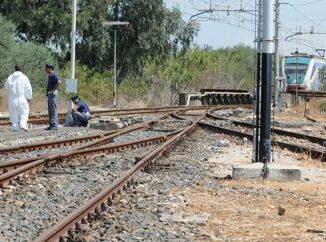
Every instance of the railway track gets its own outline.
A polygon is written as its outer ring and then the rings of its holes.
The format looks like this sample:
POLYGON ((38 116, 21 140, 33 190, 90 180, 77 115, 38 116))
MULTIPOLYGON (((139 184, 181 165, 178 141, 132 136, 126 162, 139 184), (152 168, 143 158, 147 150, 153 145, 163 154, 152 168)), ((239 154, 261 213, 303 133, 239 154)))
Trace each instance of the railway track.
MULTIPOLYGON (((303 153, 308 154, 311 158, 316 159, 317 159, 323 162, 326 161, 326 152, 325 148, 317 148, 309 147, 304 145, 300 145, 293 143, 285 142, 276 140, 272 140, 272 144, 284 149, 286 149, 296 153, 303 153)), ((239 137, 240 138, 245 138, 251 141, 253 140, 253 135, 249 133, 247 133, 233 129, 226 128, 221 126, 211 124, 203 122, 199 122, 198 125, 203 128, 208 129, 213 131, 239 137)))
MULTIPOLYGON (((26 173, 23 173, 33 167, 35 173, 37 170, 50 171, 45 173, 40 177, 38 176, 34 179, 42 179, 36 183, 44 180, 42 177, 49 173, 52 178, 53 170, 51 170, 59 166, 52 166, 52 162, 60 161, 59 167, 69 163, 62 163, 70 160, 70 164, 78 161, 79 163, 88 164, 92 160, 98 159, 108 163, 109 160, 99 158, 112 154, 122 154, 126 152, 133 152, 131 157, 140 157, 135 160, 133 159, 128 159, 128 164, 121 163, 124 168, 131 168, 130 162, 138 164, 141 164, 144 156, 140 150, 149 149, 145 147, 157 148, 160 143, 167 142, 173 137, 177 136, 184 131, 185 127, 193 124, 187 121, 181 125, 181 122, 176 122, 179 128, 173 132, 166 132, 161 135, 140 139, 132 141, 95 147, 86 149, 66 152, 57 157, 51 156, 43 160, 37 160, 36 162, 25 165, 15 170, 16 173, 18 169, 20 178, 25 179, 26 173)), ((107 178, 111 185, 111 179, 119 175, 122 171, 117 171, 113 170, 108 173, 112 177, 107 178)), ((100 171, 114 169, 118 163, 114 162, 110 166, 104 165, 100 171)), ((151 130, 162 130, 163 123, 162 119, 157 128, 154 124, 151 130)), ((98 170, 101 164, 93 161, 94 170, 98 170)), ((13 175, 10 171, 5 174, 5 176, 13 175)), ((123 138, 119 136, 119 139, 123 141, 128 137, 123 138)), ((50 221, 44 221, 42 223, 46 224, 50 221)), ((154 132, 162 133, 162 131, 156 131, 154 132)), ((21 187, 25 184, 20 183, 21 187)), ((36 228, 40 229, 39 224, 36 228)), ((59 175, 62 170, 59 169, 59 175)), ((18 182, 23 180, 17 179, 18 182)), ((170 118, 167 122, 171 122, 170 118)), ((90 168, 87 168, 88 173, 90 168)), ((98 188, 93 190, 98 191, 98 188)), ((123 155, 122 158, 127 156, 123 155)), ((71 166, 67 166, 67 169, 71 166)), ((45 186, 50 186, 49 184, 45 186)))
MULTIPOLYGON (((7 212, 13 215, 8 221, 14 221, 21 216, 30 226, 30 229, 25 228, 21 229, 24 234, 16 237, 17 240, 28 238, 33 241, 39 233, 45 228, 49 227, 56 221, 67 215, 71 211, 81 205, 83 201, 100 191, 105 184, 110 184, 120 175, 132 166, 136 162, 135 157, 140 156, 155 148, 162 142, 164 138, 159 139, 159 137, 152 137, 152 139, 143 139, 143 142, 138 141, 127 147, 112 147, 111 151, 107 150, 104 155, 96 154, 85 159, 84 155, 82 158, 76 157, 68 163, 60 163, 55 166, 49 166, 45 167, 42 173, 23 183, 19 183, 15 184, 15 188, 10 194, 5 195, 8 202, 13 198, 26 204, 27 208, 23 207, 18 207, 13 210, 7 208, 7 212), (30 219, 24 215, 24 214, 29 212, 33 213, 30 219), (36 203, 40 204, 37 207, 36 203), (25 210, 25 213, 20 213, 25 210)), ((19 228, 21 223, 16 223, 10 222, 13 224, 12 229, 19 228)), ((1 225, 4 218, 1 218, 0 223, 1 225)), ((2 208, 4 203, 0 202, 2 208)))
POLYGON ((25 152, 41 150, 51 148, 55 148, 65 146, 69 146, 75 144, 80 144, 91 141, 96 140, 97 140, 104 137, 109 136, 117 132, 118 131, 110 131, 106 132, 103 132, 99 134, 95 134, 82 136, 74 138, 60 140, 43 142, 30 144, 14 146, 12 146, 0 148, 0 155, 6 155, 19 152, 25 152))
MULTIPOLYGON (((132 146, 132 144, 127 143, 125 147, 122 143, 121 149, 117 146, 113 146, 108 148, 106 145, 114 139, 125 134, 138 130, 152 127, 155 123, 169 116, 168 114, 162 116, 156 120, 149 122, 135 125, 113 133, 109 134, 110 132, 106 133, 107 135, 93 141, 89 142, 70 150, 64 152, 54 153, 29 158, 21 159, 5 162, 0 163, 0 186, 4 186, 11 183, 16 177, 26 173, 34 173, 42 168, 43 165, 56 162, 65 160, 76 157, 80 154, 80 156, 85 156, 90 154, 99 153, 112 150, 117 151, 122 149, 126 147, 132 146)), ((41 144, 36 144, 38 148, 41 144)), ((16 150, 16 147, 13 148, 16 150)), ((8 149, 5 150, 8 152, 8 149)))
MULTIPOLYGON (((0 155, 2 155, 2 162, 0 162, 0 172, 4 173, 9 170, 16 168, 21 165, 29 163, 33 161, 46 158, 49 154, 38 154, 37 157, 22 157, 16 154, 21 153, 32 152, 63 147, 68 150, 70 146, 78 144, 82 144, 88 142, 87 144, 74 148, 73 149, 81 150, 82 149, 105 144, 109 142, 116 136, 124 134, 124 130, 121 131, 112 131, 104 132, 100 134, 90 135, 74 138, 62 140, 42 142, 38 143, 0 148, 0 155), (5 159, 4 155, 8 157, 16 157, 17 160, 8 161, 4 161, 5 159)), ((135 125, 136 128, 130 128, 124 129, 128 132, 134 130, 151 126, 158 120, 144 124, 135 125)), ((170 114, 167 114, 161 117, 162 118, 166 117, 170 114)), ((193 110, 192 108, 188 108, 187 110, 193 110)), ((52 150, 51 153, 55 153, 52 150)), ((197 107, 194 108, 197 110, 197 107)))
MULTIPOLYGON (((277 146, 283 149, 286 149, 296 153, 303 153, 308 154, 311 158, 319 160, 325 163, 326 159, 326 148, 324 147, 325 139, 323 138, 296 133, 283 130, 279 129, 274 129, 274 131, 281 135, 310 141, 319 145, 314 147, 312 146, 301 145, 296 142, 286 142, 279 140, 272 140, 272 144, 277 146)), ((221 126, 220 125, 212 124, 209 121, 205 122, 201 121, 197 123, 200 127, 211 130, 215 132, 222 133, 233 136, 236 136, 240 138, 245 138, 253 142, 253 138, 252 131, 250 133, 235 127, 230 128, 226 128, 225 125, 221 126)), ((236 125, 243 126, 251 128, 255 126, 251 123, 225 119, 225 118, 218 117, 209 113, 206 113, 206 117, 217 120, 227 121, 236 125)), ((181 120, 185 120, 188 119, 179 114, 173 114, 174 117, 181 120)))
MULTIPOLYGON (((293 132, 277 128, 271 128, 271 131, 275 134, 283 136, 294 137, 300 139, 309 141, 313 143, 319 144, 319 145, 324 147, 326 144, 326 138, 325 138, 314 136, 309 135, 296 132, 293 132)), ((230 122, 230 123, 244 127, 251 128, 251 129, 255 128, 255 124, 249 122, 239 121, 227 118, 220 117, 212 114, 211 113, 207 113, 207 117, 216 120, 221 120, 230 122)))
MULTIPOLYGON (((176 134, 170 139, 166 141, 160 146, 154 150, 149 152, 143 157, 137 161, 137 163, 125 172, 110 185, 95 196, 86 202, 74 212, 70 214, 64 219, 51 228, 43 232, 35 241, 59 241, 72 234, 75 229, 80 229, 81 223, 86 223, 91 217, 93 213, 99 214, 101 210, 105 210, 107 206, 112 205, 112 200, 115 196, 123 191, 126 191, 134 182, 133 178, 137 172, 143 171, 163 155, 170 150, 187 135, 195 130, 197 124, 197 120, 177 134, 176 134)), ((201 116, 198 120, 202 118, 201 116)))
MULTIPOLYGON (((188 125, 182 129, 177 130, 160 135, 156 137, 140 139, 136 141, 128 142, 121 144, 114 144, 104 145, 96 147, 72 151, 64 153, 54 159, 54 157, 48 157, 46 166, 49 168, 52 162, 72 160, 88 157, 96 157, 104 153, 110 154, 124 150, 128 150, 155 144, 155 149, 147 152, 147 154, 141 156, 136 160, 134 165, 130 167, 113 181, 109 183, 110 185, 105 188, 95 196, 91 198, 53 226, 44 231, 35 241, 61 241, 68 240, 74 237, 74 232, 81 230, 81 224, 91 221, 94 215, 98 215, 107 210, 109 206, 112 206, 112 202, 116 195, 128 190, 136 183, 135 179, 135 175, 147 169, 179 143, 186 136, 192 133, 198 127, 216 132, 222 133, 252 140, 253 136, 251 134, 239 131, 233 128, 230 129, 202 121, 204 119, 209 120, 209 112, 205 112, 205 115, 195 113, 182 115, 180 114, 170 114, 174 119, 184 120, 189 117, 186 123, 188 125)), ((309 150, 302 150, 297 146, 283 142, 277 142, 275 144, 281 147, 297 152, 306 152, 309 150)), ((312 149, 309 149, 310 154, 314 154, 321 158, 324 158, 321 153, 311 153, 312 149)), ((40 167, 44 166, 44 162, 41 164, 34 164, 40 167)), ((161 128, 156 129, 161 131, 161 128)), ((6 175, 11 172, 3 174, 6 175)), ((23 172, 19 174, 25 174, 23 172)))
MULTIPOLYGON (((212 106, 196 106, 192 107, 174 106, 170 106, 172 107, 152 108, 147 108, 125 109, 120 109, 100 110, 92 111, 92 116, 95 118, 104 115, 118 116, 121 115, 144 114, 157 113, 178 111, 197 110, 202 110, 212 108, 212 106)), ((30 115, 29 119, 29 123, 36 125, 47 124, 48 122, 48 116, 45 114, 41 114, 39 115, 30 115)), ((10 125, 10 121, 8 117, 0 117, 0 126, 6 126, 10 125)), ((60 113, 58 114, 60 123, 64 123, 65 119, 66 113, 60 113)))

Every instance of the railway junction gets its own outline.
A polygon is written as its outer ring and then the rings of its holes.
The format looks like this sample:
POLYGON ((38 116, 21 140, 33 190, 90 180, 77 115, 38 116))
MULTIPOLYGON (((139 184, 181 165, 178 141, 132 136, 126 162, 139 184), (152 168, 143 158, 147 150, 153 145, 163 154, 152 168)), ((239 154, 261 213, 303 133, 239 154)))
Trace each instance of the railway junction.
MULTIPOLYGON (((89 5, 83 2, 79 4, 74 0, 71 6, 72 14, 71 45, 59 36, 49 35, 43 44, 71 48, 61 60, 64 64, 71 57, 71 78, 66 80, 66 94, 75 94, 88 88, 101 87, 89 92, 102 104, 100 96, 110 89, 112 93, 113 108, 93 111, 89 127, 56 127, 56 95, 61 82, 54 72, 54 64, 46 64, 46 71, 49 76, 47 89, 49 116, 52 126, 44 130, 49 118, 44 114, 30 116, 31 127, 21 126, 25 131, 9 132, 9 117, 1 114, 0 123, 0 241, 184 241, 325 241, 326 181, 326 133, 325 117, 313 106, 314 98, 325 96, 321 88, 325 81, 325 59, 312 55, 297 52, 283 58, 282 75, 280 71, 279 32, 279 1, 256 1, 253 10, 255 51, 253 64, 248 63, 248 54, 234 51, 225 59, 222 55, 226 49, 206 63, 203 54, 197 54, 189 64, 178 52, 185 53, 196 34, 196 27, 183 23, 180 13, 167 11, 162 1, 142 1, 137 13, 138 1, 100 3, 93 5, 95 14, 84 18, 83 24, 95 29, 76 29, 77 19, 89 5), (148 69, 155 71, 143 82, 150 96, 160 95, 161 107, 128 109, 117 109, 117 84, 125 78, 143 80, 142 72, 148 69), (83 50, 84 70, 95 70, 94 74, 85 74, 87 81, 97 81, 77 88, 76 69, 76 43, 79 50, 83 50), (174 95, 180 90, 192 90, 202 88, 198 93, 184 93, 179 96, 179 106, 164 107, 164 94, 170 89, 170 104, 175 105, 174 95), (165 68, 178 69, 175 62, 184 62, 177 80, 166 81, 165 68), (206 89, 210 82, 215 87, 242 87, 247 80, 254 84, 253 91, 226 89, 206 89), (113 67, 113 86, 107 86, 102 78, 111 63, 113 67), (112 42, 108 35, 98 36, 96 45, 92 40, 94 33, 107 33, 94 27, 102 27, 115 26, 107 31, 114 36, 112 42), (283 95, 295 97, 292 109, 281 107, 283 95), (184 65, 200 74, 191 88, 192 76, 183 71, 184 65), (118 26, 125 26, 124 38, 130 41, 117 41, 118 26), (108 64, 107 50, 114 50, 113 62, 108 64), (198 65, 212 66, 205 72, 195 70, 198 65), (253 65, 254 76, 243 78, 253 65), (155 40, 156 48, 143 39, 155 40), (134 18, 123 18, 125 11, 134 18), (306 100, 304 111, 299 100, 306 100), (163 49, 157 52, 145 52, 153 49, 163 49), (150 15, 145 22, 142 15, 150 15), (158 31, 149 34, 146 29, 158 31), (104 21, 112 19, 129 21, 104 21), (160 51, 170 53, 166 57, 160 51), (137 34, 130 39, 129 33, 137 34), (89 48, 92 55, 86 55, 89 48), (164 64, 160 59, 169 61, 164 64)), ((33 21, 27 24, 31 29, 43 12, 39 7, 50 2, 39 1, 25 6, 33 21)), ((9 17, 24 8, 24 4, 0 3, 2 13, 9 17)), ((191 15, 189 20, 217 11, 210 0, 210 8, 191 15)), ((17 24, 15 42, 19 36, 27 39, 31 33, 22 33, 19 27, 26 26, 25 22, 17 24)), ((57 19, 68 7, 62 1, 59 12, 52 14, 57 19)), ((49 13, 44 24, 58 26, 49 13)), ((227 8, 224 12, 245 12, 241 1, 239 10, 227 8)), ((90 110, 87 106, 83 124, 90 118, 90 110)), ((63 124, 65 117, 65 112, 59 114, 59 122, 63 124)), ((35 40, 44 35, 38 32, 30 37, 35 40)), ((132 83, 126 92, 127 96, 134 87, 132 83)), ((8 26, 8 36, 15 32, 8 26)), ((21 71, 20 66, 15 66, 15 71, 21 71)), ((66 28, 62 34, 69 36, 66 28)), ((136 89, 134 95, 142 96, 136 89)), ((8 78, 7 86, 14 79, 8 78)), ((289 37, 303 34, 301 31, 289 37)))
POLYGON ((268 241, 272 238, 285 241, 300 240, 325 240, 325 183, 326 179, 325 154, 325 127, 323 121, 312 122, 293 110, 276 114, 272 131, 272 164, 294 166, 300 170, 301 178, 275 180, 261 177, 254 179, 233 178, 233 167, 252 164, 253 114, 251 105, 238 103, 231 105, 199 106, 113 110, 96 111, 93 122, 98 122, 99 116, 129 117, 136 114, 142 121, 119 129, 103 130, 87 128, 61 128, 57 131, 45 132, 42 115, 30 117, 34 127, 28 132, 10 133, 6 118, 1 119, 0 168, 1 200, 0 241, 204 241, 227 240, 251 240, 268 241))

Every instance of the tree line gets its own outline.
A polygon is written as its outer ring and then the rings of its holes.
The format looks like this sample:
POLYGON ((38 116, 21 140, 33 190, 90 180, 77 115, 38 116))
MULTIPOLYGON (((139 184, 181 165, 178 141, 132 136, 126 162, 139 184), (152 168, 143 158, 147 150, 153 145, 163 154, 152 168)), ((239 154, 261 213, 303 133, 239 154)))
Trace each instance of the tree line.
MULTIPOLYGON (((181 12, 177 9, 168 9, 165 5, 163 0, 79 0, 77 8, 77 39, 76 47, 77 69, 76 75, 79 81, 79 91, 85 96, 96 102, 109 99, 112 79, 113 51, 113 39, 114 29, 105 27, 103 23, 107 21, 128 21, 130 25, 117 28, 117 59, 119 88, 121 92, 135 94, 127 96, 149 99, 152 93, 164 90, 171 95, 171 101, 176 91, 196 89, 201 86, 210 87, 226 86, 231 87, 250 87, 253 77, 252 70, 253 66, 254 52, 251 48, 241 45, 231 48, 215 50, 208 48, 200 48, 193 45, 193 41, 199 29, 199 25, 192 21, 187 22, 182 19, 181 12)), ((45 62, 56 62, 60 67, 61 77, 69 77, 71 16, 71 0, 1 0, 0 5, 0 53, 2 57, 0 61, 0 77, 1 83, 10 72, 13 64, 18 61, 23 62, 27 73, 33 81, 33 86, 38 88, 43 86, 45 77, 43 67, 45 62)))

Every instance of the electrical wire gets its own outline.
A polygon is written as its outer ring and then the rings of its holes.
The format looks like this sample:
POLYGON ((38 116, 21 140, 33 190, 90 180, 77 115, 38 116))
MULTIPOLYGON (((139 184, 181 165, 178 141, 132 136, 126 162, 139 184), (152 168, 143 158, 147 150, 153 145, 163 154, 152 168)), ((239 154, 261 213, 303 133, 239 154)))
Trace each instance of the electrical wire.
POLYGON ((293 5, 297 6, 305 6, 317 3, 325 1, 323 0, 314 0, 316 1, 311 1, 306 3, 296 4, 293 5))
POLYGON ((326 29, 322 27, 317 23, 313 20, 308 17, 296 7, 294 5, 290 5, 293 9, 307 20, 315 25, 321 29, 325 30, 326 32, 326 29))

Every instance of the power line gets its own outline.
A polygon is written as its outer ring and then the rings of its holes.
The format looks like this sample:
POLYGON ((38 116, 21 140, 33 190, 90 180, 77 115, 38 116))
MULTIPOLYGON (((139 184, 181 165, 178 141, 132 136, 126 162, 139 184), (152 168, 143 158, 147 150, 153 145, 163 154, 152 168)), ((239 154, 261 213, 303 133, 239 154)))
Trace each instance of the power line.
POLYGON ((316 1, 312 1, 305 3, 299 4, 295 4, 295 6, 305 6, 317 3, 324 1, 325 0, 314 0, 316 1))
POLYGON ((306 16, 306 15, 293 5, 291 4, 288 5, 290 6, 297 12, 307 20, 309 21, 321 29, 325 30, 326 32, 326 29, 325 29, 322 27, 317 23, 313 20, 306 16))

